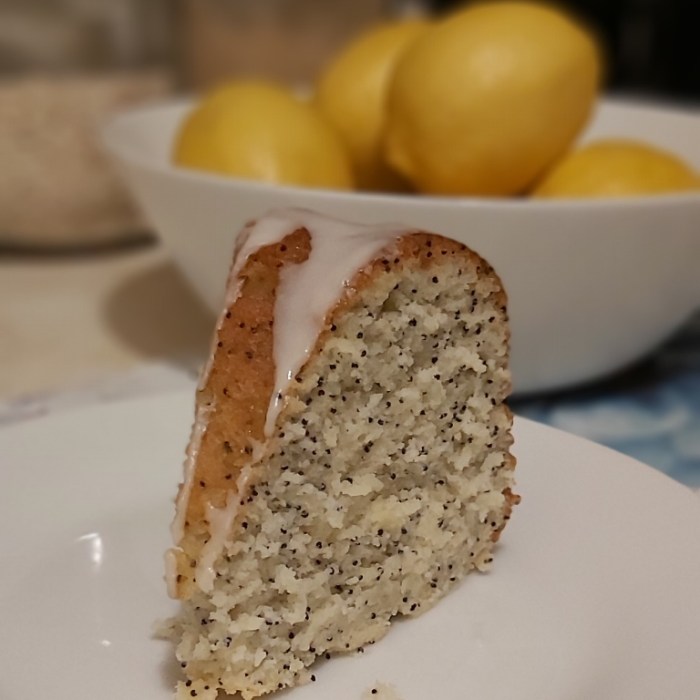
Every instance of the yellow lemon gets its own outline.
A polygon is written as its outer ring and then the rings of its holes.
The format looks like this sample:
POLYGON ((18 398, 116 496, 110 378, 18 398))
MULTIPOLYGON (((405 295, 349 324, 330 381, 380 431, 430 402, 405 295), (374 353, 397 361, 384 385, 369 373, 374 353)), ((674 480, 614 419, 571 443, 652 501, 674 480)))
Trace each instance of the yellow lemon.
POLYGON ((390 164, 407 177, 423 192, 443 194, 510 195, 524 191, 555 159, 562 155, 588 119, 599 83, 600 65, 596 44, 590 35, 572 19, 551 7, 524 2, 495 2, 471 6, 435 24, 416 40, 399 59, 389 90, 385 149, 390 164))
POLYGON ((176 141, 173 161, 180 165, 223 174, 275 183, 314 187, 349 189, 353 186, 351 166, 343 145, 336 133, 310 105, 299 100, 288 90, 275 84, 255 81, 242 81, 226 85, 207 95, 185 120, 176 141))
POLYGON ((364 189, 394 189, 401 186, 398 177, 385 165, 381 151, 381 139, 385 121, 387 87, 396 62, 406 47, 425 31, 428 26, 427 22, 418 19, 380 25, 368 31, 349 44, 325 69, 318 80, 315 97, 315 103, 326 118, 336 129, 345 143, 351 158, 358 186, 364 189))
POLYGON ((674 155, 646 144, 627 140, 600 140, 573 152, 556 164, 531 193, 536 197, 600 197, 637 195, 674 192, 700 188, 700 180, 690 167, 674 155))

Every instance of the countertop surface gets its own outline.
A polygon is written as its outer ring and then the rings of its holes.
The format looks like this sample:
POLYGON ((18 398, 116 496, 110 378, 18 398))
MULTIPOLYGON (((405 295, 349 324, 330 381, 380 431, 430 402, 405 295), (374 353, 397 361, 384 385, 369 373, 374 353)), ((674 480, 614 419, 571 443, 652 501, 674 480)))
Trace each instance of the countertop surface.
POLYGON ((196 367, 206 351, 212 320, 211 315, 203 308, 160 246, 151 244, 72 254, 0 253, 0 399, 14 398, 36 393, 66 389, 150 362, 162 360, 184 367, 196 367))
MULTIPOLYGON (((213 319, 190 290, 185 280, 159 245, 150 244, 74 254, 0 253, 0 423, 10 423, 71 405, 191 385, 208 348, 213 319)), ((633 369, 589 386, 546 396, 520 398, 512 401, 514 412, 610 446, 656 467, 689 486, 700 487, 700 313, 674 337, 633 369)))

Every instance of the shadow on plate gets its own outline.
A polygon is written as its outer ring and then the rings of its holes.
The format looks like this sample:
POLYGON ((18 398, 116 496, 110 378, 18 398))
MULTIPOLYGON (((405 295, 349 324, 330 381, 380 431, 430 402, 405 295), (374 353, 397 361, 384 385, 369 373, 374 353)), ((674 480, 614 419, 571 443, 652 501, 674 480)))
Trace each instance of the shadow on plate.
POLYGON ((175 657, 173 644, 163 640, 163 657, 159 665, 159 673, 163 684, 166 689, 173 692, 178 681, 183 680, 183 675, 180 666, 175 657))
POLYGON ((106 302, 104 313, 105 321, 120 340, 147 358, 163 360, 198 368, 207 356, 215 318, 197 298, 173 263, 166 261, 134 274, 120 285, 106 302))

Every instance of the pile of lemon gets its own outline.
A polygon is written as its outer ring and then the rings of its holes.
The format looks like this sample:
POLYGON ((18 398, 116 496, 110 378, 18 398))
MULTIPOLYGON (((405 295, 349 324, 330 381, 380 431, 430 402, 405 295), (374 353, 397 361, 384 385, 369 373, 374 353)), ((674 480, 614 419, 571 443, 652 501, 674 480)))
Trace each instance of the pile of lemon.
POLYGON ((699 188, 700 177, 677 157, 645 144, 621 139, 602 141, 577 149, 573 146, 593 111, 601 81, 601 59, 594 37, 573 19, 552 7, 526 2, 493 2, 473 5, 437 21, 412 20, 378 26, 356 39, 327 66, 309 97, 301 97, 283 86, 261 81, 239 81, 224 86, 205 96, 184 122, 176 142, 174 160, 181 165, 266 182, 314 187, 482 196, 584 197, 657 193, 699 188))

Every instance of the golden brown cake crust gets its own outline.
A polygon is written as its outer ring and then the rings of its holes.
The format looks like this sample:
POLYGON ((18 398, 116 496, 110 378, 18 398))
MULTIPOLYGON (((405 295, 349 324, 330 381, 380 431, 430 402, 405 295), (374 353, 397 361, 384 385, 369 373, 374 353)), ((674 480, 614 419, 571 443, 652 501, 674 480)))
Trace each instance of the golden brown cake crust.
MULTIPOLYGON (((218 508, 225 506, 228 494, 236 489, 236 480, 244 466, 251 463, 256 447, 266 442, 265 423, 275 378, 273 343, 275 305, 281 269, 306 261, 311 251, 312 240, 308 231, 302 228, 295 231, 277 243, 263 247, 249 256, 236 279, 229 279, 229 288, 240 284, 239 293, 222 315, 215 334, 212 359, 196 398, 197 406, 205 404, 211 407, 194 466, 192 485, 186 505, 184 536, 175 551, 177 563, 175 592, 178 598, 187 599, 191 592, 194 572, 202 545, 208 535, 208 524, 205 514, 206 503, 218 508)), ((311 356, 318 352, 328 336, 333 322, 353 301, 354 297, 380 273, 401 264, 406 259, 418 260, 426 268, 439 256, 460 255, 477 266, 481 274, 498 279, 490 265, 464 245, 436 234, 422 233, 407 233, 385 249, 366 267, 358 271, 335 306, 329 310, 311 356)), ((499 281, 498 304, 505 309, 507 297, 499 281)), ((520 499, 509 491, 506 495, 511 508, 520 499)), ((237 495, 244 504, 246 493, 237 495)), ((494 541, 501 534, 499 530, 494 533, 494 541)), ((295 391, 292 384, 287 395, 295 391)))

